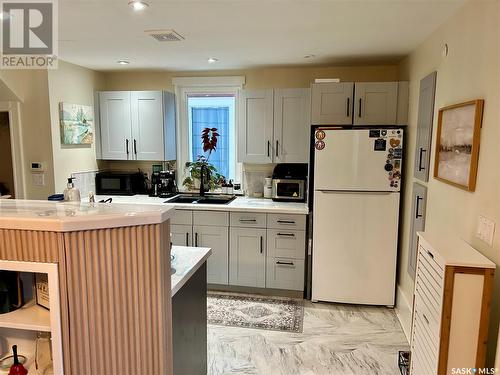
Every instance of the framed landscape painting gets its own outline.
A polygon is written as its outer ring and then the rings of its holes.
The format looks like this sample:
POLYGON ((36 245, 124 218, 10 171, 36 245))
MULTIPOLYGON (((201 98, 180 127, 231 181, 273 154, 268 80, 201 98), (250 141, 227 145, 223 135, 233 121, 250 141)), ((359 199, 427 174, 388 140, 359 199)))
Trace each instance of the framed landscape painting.
POLYGON ((65 103, 60 103, 60 126, 61 144, 66 145, 90 145, 93 141, 93 124, 94 120, 93 115, 93 107, 84 105, 65 103))
POLYGON ((479 99, 442 108, 439 110, 435 161, 434 170, 434 177, 439 180, 468 191, 474 191, 476 183, 480 138, 480 133, 484 103, 484 101, 479 99))

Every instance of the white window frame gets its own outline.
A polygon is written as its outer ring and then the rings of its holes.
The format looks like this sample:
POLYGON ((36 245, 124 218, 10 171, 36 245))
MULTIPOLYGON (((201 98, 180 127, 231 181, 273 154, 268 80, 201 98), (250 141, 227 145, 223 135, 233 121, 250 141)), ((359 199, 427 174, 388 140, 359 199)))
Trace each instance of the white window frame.
POLYGON ((186 162, 190 161, 190 152, 188 106, 188 96, 199 94, 230 94, 235 96, 235 118, 236 148, 235 173, 236 179, 242 180, 242 165, 237 161, 238 149, 238 131, 240 92, 245 82, 245 76, 232 76, 230 77, 174 77, 172 80, 175 90, 176 98, 176 108, 177 160, 176 164, 177 168, 177 183, 180 189, 183 189, 182 182, 186 176, 184 167, 186 162))

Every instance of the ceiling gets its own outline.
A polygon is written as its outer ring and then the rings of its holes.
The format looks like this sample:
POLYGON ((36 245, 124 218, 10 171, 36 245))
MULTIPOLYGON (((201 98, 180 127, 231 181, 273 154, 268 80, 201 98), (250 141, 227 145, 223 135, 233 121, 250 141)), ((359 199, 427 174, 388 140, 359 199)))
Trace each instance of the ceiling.
POLYGON ((128 0, 59 0, 59 56, 63 60, 98 70, 137 69, 193 70, 236 69, 270 66, 381 63, 394 62, 407 55, 463 4, 464 0, 212 0, 151 0, 147 9, 136 13, 127 5, 128 0), (174 29, 186 39, 180 42, 158 42, 144 32, 151 29, 174 29), (128 60, 131 64, 124 66, 118 65, 117 60, 128 60), (211 56, 220 60, 211 65, 206 61, 211 56), (314 54, 314 58, 304 59, 307 54, 314 54))

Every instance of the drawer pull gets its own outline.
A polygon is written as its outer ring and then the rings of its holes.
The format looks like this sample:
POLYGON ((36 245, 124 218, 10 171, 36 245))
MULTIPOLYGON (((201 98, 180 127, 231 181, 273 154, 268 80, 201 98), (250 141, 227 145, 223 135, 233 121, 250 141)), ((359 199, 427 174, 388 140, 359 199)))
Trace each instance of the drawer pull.
POLYGON ((287 262, 277 261, 276 264, 279 265, 294 266, 294 263, 292 262, 287 262))
POLYGON ((295 224, 295 221, 291 220, 277 220, 278 223, 283 224, 295 224))
POLYGON ((254 219, 239 219, 240 222, 255 222, 258 220, 254 219))
POLYGON ((277 236, 284 236, 291 237, 295 237, 295 234, 291 233, 277 233, 277 236))
POLYGON ((429 325, 429 321, 425 314, 422 314, 422 315, 424 319, 427 324, 428 325, 429 325))
POLYGON ((426 250, 427 254, 433 259, 434 259, 434 256, 430 251, 426 250))

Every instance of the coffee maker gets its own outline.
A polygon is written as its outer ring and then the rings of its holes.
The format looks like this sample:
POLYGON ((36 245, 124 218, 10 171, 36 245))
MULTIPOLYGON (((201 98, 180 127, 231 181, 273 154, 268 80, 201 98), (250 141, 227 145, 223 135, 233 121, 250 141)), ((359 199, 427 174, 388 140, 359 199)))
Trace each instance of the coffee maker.
MULTIPOLYGON (((169 198, 174 196, 178 194, 176 183, 175 174, 175 170, 166 170, 158 172, 158 179, 159 183, 157 183, 157 196, 164 198, 169 198)), ((153 189, 155 189, 155 185, 153 181, 153 189)))

